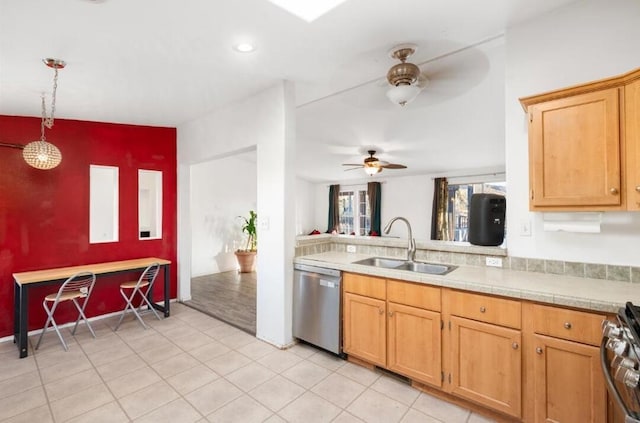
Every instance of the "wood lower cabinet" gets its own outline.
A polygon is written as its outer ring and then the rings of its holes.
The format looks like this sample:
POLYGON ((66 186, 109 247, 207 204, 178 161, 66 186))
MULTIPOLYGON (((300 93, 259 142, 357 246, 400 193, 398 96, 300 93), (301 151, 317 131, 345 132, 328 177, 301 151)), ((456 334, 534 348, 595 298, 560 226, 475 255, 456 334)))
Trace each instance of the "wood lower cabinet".
POLYGON ((599 360, 600 324, 606 316, 601 313, 581 311, 488 295, 395 280, 345 273, 343 287, 343 321, 344 351, 351 356, 410 378, 425 389, 472 408, 492 410, 492 417, 500 421, 522 421, 528 423, 603 423, 608 421, 607 395, 599 360))
POLYGON ((601 313, 585 312, 544 305, 525 303, 523 311, 527 346, 526 387, 528 394, 528 403, 525 411, 526 421, 536 423, 598 423, 607 421, 607 395, 604 379, 600 365, 599 346, 602 337, 600 327, 601 323, 607 316, 601 313))
POLYGON ((607 421, 606 404, 606 390, 599 360, 599 347, 592 346, 536 334, 535 339, 534 378, 534 398, 535 422, 554 423, 599 423, 607 421))
POLYGON ((441 339, 440 288, 419 284, 346 273, 344 277, 343 312, 343 337, 344 351, 351 356, 375 365, 388 369, 417 381, 438 387, 442 385, 441 358, 441 339))
POLYGON ((441 313, 389 302, 388 307, 388 317, 387 368, 393 371, 418 381, 441 387, 441 313))
POLYGON ((386 302, 381 300, 350 293, 344 293, 343 300, 344 308, 343 347, 345 352, 379 366, 386 366, 386 302))
POLYGON ((521 395, 522 391, 521 364, 521 330, 512 329, 455 316, 451 316, 450 364, 451 368, 450 392, 456 395, 487 406, 491 408, 516 417, 521 416, 521 395))

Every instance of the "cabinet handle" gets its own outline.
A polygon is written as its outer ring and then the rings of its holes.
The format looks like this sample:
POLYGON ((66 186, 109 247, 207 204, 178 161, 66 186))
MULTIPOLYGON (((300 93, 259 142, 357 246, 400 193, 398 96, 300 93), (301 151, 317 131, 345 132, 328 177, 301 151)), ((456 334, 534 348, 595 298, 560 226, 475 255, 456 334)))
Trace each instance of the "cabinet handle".
POLYGON ((541 355, 543 353, 543 349, 541 347, 537 347, 535 351, 536 351, 537 354, 541 355))
POLYGON ((480 312, 483 313, 487 312, 486 311, 486 308, 483 306, 480 307, 480 312))
POLYGON ((394 313, 395 312, 390 311, 388 314, 389 317, 393 317, 394 313))
POLYGON ((635 187, 635 190, 638 192, 640 192, 640 185, 639 185, 635 187))
POLYGON ((519 348, 519 344, 517 342, 513 342, 512 344, 512 348, 515 350, 517 350, 519 348))
POLYGON ((611 187, 610 192, 613 195, 617 195, 619 191, 618 190, 617 188, 612 188, 611 187))
POLYGON ((384 314, 384 311, 381 307, 379 310, 379 314, 382 315, 384 314))
POLYGON ((568 330, 572 328, 572 324, 569 322, 565 322, 564 324, 564 328, 568 330))

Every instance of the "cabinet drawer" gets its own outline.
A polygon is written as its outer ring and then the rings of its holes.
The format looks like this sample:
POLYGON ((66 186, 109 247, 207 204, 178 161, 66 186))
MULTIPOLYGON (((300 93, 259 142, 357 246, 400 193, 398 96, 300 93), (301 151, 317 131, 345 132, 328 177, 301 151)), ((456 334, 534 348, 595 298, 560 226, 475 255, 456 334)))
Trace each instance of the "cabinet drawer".
POLYGON ((385 300, 386 298, 386 283, 385 279, 357 274, 345 273, 343 276, 343 281, 344 291, 378 299, 385 300))
POLYGON ((605 319, 605 315, 576 311, 553 307, 538 305, 534 305, 533 309, 534 319, 534 330, 536 333, 596 346, 598 346, 602 338, 601 323, 605 319))
POLYGON ((387 280, 387 297, 388 301, 392 302, 421 308, 434 311, 441 311, 441 288, 393 280, 387 280))
POLYGON ((499 325, 519 329, 521 328, 521 302, 483 295, 466 293, 451 290, 449 298, 450 314, 475 320, 499 325))

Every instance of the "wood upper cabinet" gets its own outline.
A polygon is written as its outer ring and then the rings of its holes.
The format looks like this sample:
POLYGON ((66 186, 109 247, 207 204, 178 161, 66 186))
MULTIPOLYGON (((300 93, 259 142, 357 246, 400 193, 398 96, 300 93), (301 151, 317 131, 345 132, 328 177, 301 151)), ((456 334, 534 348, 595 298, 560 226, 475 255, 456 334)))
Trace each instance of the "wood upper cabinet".
POLYGON ((640 210, 640 80, 636 80, 625 87, 625 137, 626 141, 627 197, 627 209, 636 211, 640 210))
POLYGON ((535 381, 533 398, 535 414, 534 422, 555 423, 601 423, 607 421, 606 404, 606 390, 599 360, 599 348, 597 347, 550 337, 542 335, 535 335, 534 377, 535 381))
POLYGON ((387 347, 388 369, 406 376, 418 381, 441 387, 441 313, 389 302, 388 307, 388 338, 387 347))
POLYGON ((621 206, 621 156, 619 122, 619 88, 610 89, 537 104, 530 108, 529 122, 530 139, 529 143, 531 191, 530 198, 532 207, 563 206, 588 207, 595 206, 621 206))
POLYGON ((640 152, 638 148, 640 132, 640 102, 640 69, 621 76, 519 99, 528 115, 529 125, 529 155, 530 209, 539 211, 566 210, 640 210, 640 152))
POLYGON ((451 333, 450 354, 451 372, 450 391, 454 394, 516 417, 521 417, 521 398, 522 390, 521 367, 521 331, 455 316, 451 316, 451 333))
POLYGON ((382 367, 386 366, 386 306, 385 301, 346 292, 343 297, 344 307, 343 347, 345 352, 382 367))

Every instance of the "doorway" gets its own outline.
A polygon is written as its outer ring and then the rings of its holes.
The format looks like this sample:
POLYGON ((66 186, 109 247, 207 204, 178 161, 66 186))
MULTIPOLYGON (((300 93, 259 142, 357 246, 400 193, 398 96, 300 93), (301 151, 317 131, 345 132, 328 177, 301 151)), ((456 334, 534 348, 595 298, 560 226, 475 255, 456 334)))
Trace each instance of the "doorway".
POLYGON ((246 236, 242 231, 242 217, 248 216, 251 209, 257 211, 257 178, 256 149, 255 147, 238 153, 202 163, 190 165, 190 205, 192 242, 191 249, 191 298, 185 304, 233 325, 252 334, 256 334, 256 290, 257 272, 239 273, 235 252, 246 245, 246 236))

